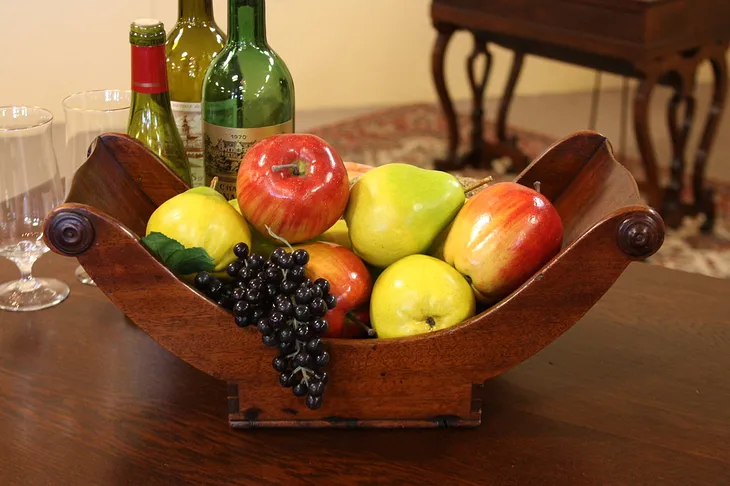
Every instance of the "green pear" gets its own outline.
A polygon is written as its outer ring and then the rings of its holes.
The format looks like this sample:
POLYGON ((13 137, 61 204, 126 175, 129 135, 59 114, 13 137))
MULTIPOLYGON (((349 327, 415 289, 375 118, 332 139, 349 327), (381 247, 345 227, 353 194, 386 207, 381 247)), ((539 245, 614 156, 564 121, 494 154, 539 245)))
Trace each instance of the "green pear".
POLYGON ((370 265, 383 268, 406 256, 427 252, 438 235, 454 218, 465 202, 464 188, 456 177, 446 172, 426 169, 403 163, 391 163, 376 168, 362 175, 352 187, 349 202, 345 212, 345 218, 350 234, 353 251, 370 265))

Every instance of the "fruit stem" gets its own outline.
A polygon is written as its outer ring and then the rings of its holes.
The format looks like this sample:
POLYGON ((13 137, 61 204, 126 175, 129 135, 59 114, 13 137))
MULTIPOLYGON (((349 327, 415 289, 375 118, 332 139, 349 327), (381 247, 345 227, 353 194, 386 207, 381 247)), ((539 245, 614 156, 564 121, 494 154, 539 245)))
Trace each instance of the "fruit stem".
POLYGON ((534 189, 539 193, 540 193, 541 184, 540 181, 535 181, 533 185, 534 185, 534 189))
POLYGON ((377 335, 376 331, 361 321, 352 313, 348 312, 345 317, 362 328, 367 332, 368 337, 376 337, 377 335))
POLYGON ((307 386, 309 383, 310 373, 314 373, 312 371, 306 368, 302 367, 297 367, 291 374, 295 375, 299 372, 303 373, 302 374, 302 380, 307 386))
POLYGON ((215 176, 211 181, 209 188, 210 186, 210 188, 215 190, 219 179, 218 180, 218 176, 215 176))
POLYGON ((299 165, 294 163, 290 163, 292 164, 281 164, 272 166, 271 168, 273 172, 279 172, 287 169, 291 169, 292 170, 292 174, 295 176, 301 175, 299 168, 299 165))
POLYGON ((493 176, 489 176, 468 187, 464 189, 464 193, 467 194, 482 186, 487 184, 492 181, 493 181, 493 176))
POLYGON ((293 248, 287 240, 275 234, 268 225, 265 225, 266 228, 269 234, 274 238, 282 242, 287 246, 291 253, 294 251, 293 248))

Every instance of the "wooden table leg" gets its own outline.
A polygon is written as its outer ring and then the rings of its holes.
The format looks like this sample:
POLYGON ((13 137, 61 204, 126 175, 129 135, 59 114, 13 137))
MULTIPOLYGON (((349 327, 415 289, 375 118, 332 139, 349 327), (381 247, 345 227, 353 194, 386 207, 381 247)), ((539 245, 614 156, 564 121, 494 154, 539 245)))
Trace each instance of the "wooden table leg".
POLYGON ((484 33, 473 32, 474 42, 473 50, 467 59, 467 72, 472 94, 472 110, 471 119, 472 123, 471 140, 471 149, 462 161, 462 164, 477 166, 481 164, 484 156, 484 111, 483 107, 484 99, 484 93, 490 74, 493 60, 493 56, 487 44, 487 38, 484 33), (485 57, 484 70, 480 77, 476 72, 476 63, 481 56, 485 57))
POLYGON ((680 75, 680 84, 675 88, 675 92, 669 102, 667 113, 667 120, 672 146, 672 159, 670 165, 670 180, 664 191, 664 199, 661 207, 661 211, 666 224, 675 228, 681 225, 684 214, 683 205, 681 198, 684 183, 686 146, 689 132, 693 124, 695 103, 694 92, 694 76, 690 77, 680 75), (684 103, 684 119, 681 125, 678 119, 678 110, 684 103))
POLYGON ((440 159, 436 161, 437 167, 448 168, 456 168, 460 165, 457 159, 457 152, 459 140, 458 120, 446 85, 444 69, 444 64, 446 49, 451 38, 456 29, 453 25, 449 24, 437 23, 435 27, 438 33, 432 52, 432 75, 443 114, 444 114, 447 126, 448 147, 445 159, 440 159))
POLYGON ((699 146, 695 158, 693 174, 693 188, 695 203, 695 212, 705 213, 705 221, 700 229, 705 232, 712 232, 714 227, 715 213, 714 193, 711 187, 705 187, 705 176, 706 162, 714 140, 725 104, 726 95, 728 88, 728 68, 726 60, 728 45, 724 44, 716 47, 708 58, 711 64, 714 78, 713 96, 699 146))
POLYGON ((704 215, 705 219, 701 227, 702 232, 712 232, 714 226, 715 208, 712 188, 705 186, 705 175, 706 163, 724 107, 728 84, 726 56, 728 43, 703 46, 660 59, 650 66, 636 66, 646 73, 639 86, 634 102, 634 120, 636 139, 646 173, 646 180, 642 185, 650 205, 659 210, 668 227, 675 228, 680 226, 685 216, 704 215), (661 187, 658 180, 655 154, 650 137, 648 110, 652 89, 659 81, 673 87, 674 93, 667 107, 667 121, 672 143, 672 154, 669 183, 665 187, 661 187), (700 63, 710 60, 714 76, 713 96, 693 166, 692 181, 693 203, 683 202, 682 197, 686 175, 686 149, 689 135, 694 124, 695 99, 694 95, 696 74, 700 63), (684 116, 680 122, 678 112, 684 104, 684 116))
POLYGON ((661 205, 661 190, 659 186, 657 173, 655 152, 653 146, 650 135, 649 120, 649 108, 652 92, 658 80, 658 74, 651 73, 641 80, 634 98, 634 128, 637 145, 643 164, 646 178, 642 187, 647 194, 648 204, 654 208, 659 209, 661 205))
POLYGON ((518 141, 516 137, 508 137, 507 130, 507 118, 509 109, 521 71, 525 55, 522 50, 515 50, 509 76, 501 98, 500 103, 497 121, 497 139, 500 145, 507 149, 507 156, 509 156, 512 162, 511 172, 520 172, 525 169, 530 162, 528 158, 518 147, 518 141))
POLYGON ((472 96, 470 148, 461 158, 457 154, 459 139, 458 120, 445 82, 444 65, 445 52, 449 41, 455 30, 454 26, 447 24, 435 24, 438 34, 432 53, 432 72, 441 107, 446 120, 448 131, 448 146, 446 158, 435 160, 435 167, 442 170, 452 170, 461 168, 467 165, 478 167, 489 167, 495 159, 506 157, 511 161, 509 172, 519 172, 529 164, 529 159, 517 146, 517 138, 507 136, 507 115, 524 59, 524 52, 515 51, 510 74, 500 104, 497 122, 497 142, 490 142, 484 138, 484 94, 488 81, 493 59, 488 44, 488 32, 472 31, 474 46, 467 60, 466 65, 472 96), (485 58, 484 71, 477 74, 477 62, 481 57, 485 58))

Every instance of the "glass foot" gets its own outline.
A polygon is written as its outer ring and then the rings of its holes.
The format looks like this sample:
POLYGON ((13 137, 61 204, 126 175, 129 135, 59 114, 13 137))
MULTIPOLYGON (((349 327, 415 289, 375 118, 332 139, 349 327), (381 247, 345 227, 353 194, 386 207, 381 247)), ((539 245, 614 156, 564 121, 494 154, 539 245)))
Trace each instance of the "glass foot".
POLYGON ((93 280, 84 269, 80 264, 75 270, 75 274, 78 280, 82 283, 87 285, 96 286, 95 282, 93 280))
POLYGON ((0 309, 12 311, 33 311, 48 308, 58 304, 67 298, 69 294, 69 288, 65 283, 55 279, 46 279, 36 278, 28 282, 14 281, 0 284, 0 309))

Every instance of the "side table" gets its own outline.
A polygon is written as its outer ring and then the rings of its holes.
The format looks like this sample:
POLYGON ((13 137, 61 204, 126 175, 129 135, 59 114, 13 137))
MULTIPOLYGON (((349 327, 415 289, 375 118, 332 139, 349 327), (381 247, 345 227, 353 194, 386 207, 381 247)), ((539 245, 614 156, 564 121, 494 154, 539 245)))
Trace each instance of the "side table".
POLYGON ((512 171, 521 171, 529 162, 507 130, 507 118, 510 104, 521 70, 525 55, 530 54, 638 79, 640 83, 633 101, 634 130, 646 175, 642 185, 650 205, 658 209, 669 227, 677 228, 685 215, 705 215, 702 231, 711 232, 714 226, 715 210, 713 189, 705 184, 706 163, 724 107, 728 83, 726 56, 730 42, 730 2, 725 0, 534 0, 432 0, 431 19, 438 34, 432 52, 432 72, 434 82, 448 127, 448 148, 446 158, 437 162, 437 167, 448 170, 468 165, 490 164, 495 158, 509 157, 512 171), (469 152, 460 158, 457 154, 459 140, 457 118, 444 78, 444 58, 449 41, 456 30, 468 30, 474 37, 474 47, 467 60, 467 70, 473 98, 471 144, 469 152), (656 85, 670 86, 674 92, 667 109, 667 120, 672 142, 672 156, 669 181, 665 186, 660 183, 650 131, 648 114, 651 95, 656 85), (488 81, 492 60, 489 44, 499 45, 514 51, 511 71, 500 103, 496 124, 496 141, 485 140, 483 136, 483 94, 488 81), (704 123, 691 174, 692 203, 682 202, 681 197, 685 182, 686 151, 689 135, 696 121, 694 115, 696 74, 699 66, 706 61, 711 64, 714 77, 713 96, 707 118, 704 123), (483 55, 486 59, 484 71, 477 74, 476 62, 483 55))

